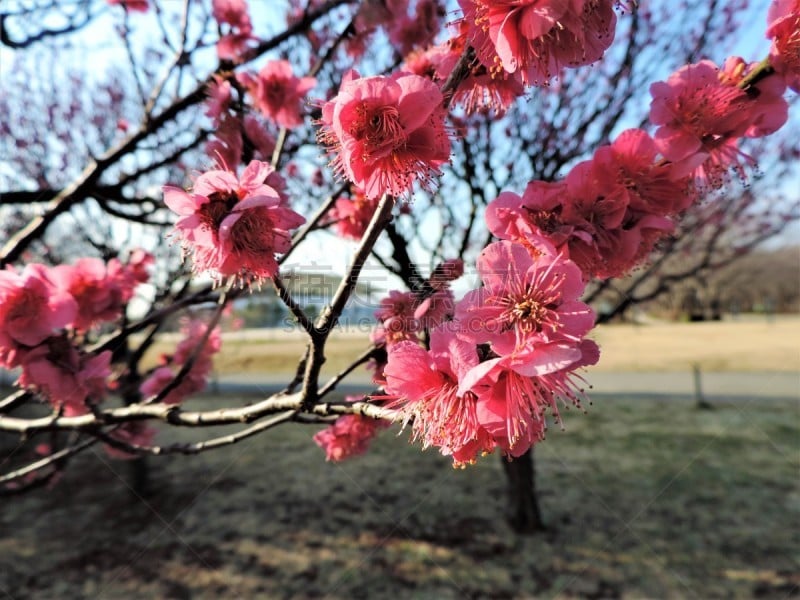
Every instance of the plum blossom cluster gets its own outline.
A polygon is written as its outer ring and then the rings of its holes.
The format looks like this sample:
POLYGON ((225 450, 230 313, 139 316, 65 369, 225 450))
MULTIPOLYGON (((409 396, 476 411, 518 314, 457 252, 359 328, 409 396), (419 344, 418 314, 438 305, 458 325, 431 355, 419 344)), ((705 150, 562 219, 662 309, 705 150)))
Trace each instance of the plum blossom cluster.
POLYGON ((18 385, 37 394, 59 411, 68 416, 84 414, 105 395, 110 369, 111 351, 96 353, 85 349, 84 339, 97 328, 121 317, 137 286, 148 280, 147 268, 153 260, 149 254, 137 251, 124 263, 115 258, 106 263, 100 259, 84 258, 71 265, 51 267, 36 263, 27 264, 21 271, 10 268, 0 272, 0 367, 20 370, 18 385))
POLYGON ((407 423, 411 421, 415 439, 421 440, 424 447, 436 446, 457 465, 474 462, 478 455, 498 449, 510 456, 519 456, 544 437, 548 409, 559 420, 558 399, 580 406, 583 382, 575 370, 596 363, 600 353, 595 343, 584 337, 594 325, 594 312, 578 299, 585 288, 580 268, 564 257, 545 238, 540 238, 533 253, 525 246, 507 240, 490 244, 479 257, 477 267, 484 286, 467 294, 455 307, 455 319, 431 330, 429 351, 412 341, 401 341, 389 347, 384 374, 388 406, 396 408, 407 423))
POLYGON ((486 220, 490 231, 500 239, 513 241, 539 252, 542 238, 546 238, 563 256, 568 257, 578 265, 586 279, 620 277, 648 256, 657 241, 674 230, 674 217, 690 205, 695 197, 687 178, 676 177, 673 165, 659 160, 654 142, 643 130, 626 130, 611 144, 598 149, 592 159, 577 164, 561 182, 531 181, 521 196, 511 192, 503 192, 487 207, 486 220))
POLYGON ((304 119, 303 108, 306 96, 317 80, 312 77, 299 77, 294 74, 291 64, 285 60, 268 61, 258 72, 239 72, 234 75, 215 75, 208 87, 208 99, 206 103, 206 115, 212 118, 215 134, 206 147, 207 154, 226 169, 235 170, 244 158, 270 161, 276 145, 274 133, 277 127, 290 129, 302 125, 304 119), (256 110, 244 110, 246 105, 256 110), (239 100, 235 100, 235 93, 239 94, 239 100), (245 96, 250 99, 245 105, 245 96))
POLYGON ((616 21, 612 0, 574 0, 569 2, 558 0, 458 0, 464 14, 467 42, 474 48, 480 61, 492 76, 510 76, 525 85, 545 85, 565 67, 575 67, 590 64, 600 59, 613 40, 616 21))
POLYGON ((287 252, 291 245, 290 231, 303 223, 305 219, 288 206, 288 197, 283 193, 284 181, 267 163, 254 160, 244 170, 240 177, 228 170, 212 170, 202 174, 197 178, 191 191, 171 186, 164 186, 164 199, 167 206, 180 216, 175 225, 175 229, 186 255, 191 252, 194 272, 208 272, 215 281, 229 280, 245 284, 270 278, 279 270, 275 254, 287 252))
MULTIPOLYGON (((545 436, 548 411, 559 422, 559 401, 580 406, 585 393, 579 369, 597 363, 600 348, 587 336, 596 322, 592 309, 579 300, 588 280, 623 276, 647 259, 657 242, 675 230, 677 218, 709 188, 722 186, 731 172, 742 173, 742 163, 755 162, 738 148, 741 139, 772 134, 788 120, 784 77, 733 56, 720 69, 708 60, 682 68, 666 81, 653 84, 650 119, 657 127, 654 138, 642 129, 627 130, 588 159, 573 166, 562 181, 531 181, 522 195, 504 191, 486 208, 487 227, 500 241, 489 244, 476 263, 483 284, 455 304, 455 311, 430 330, 429 349, 420 344, 418 332, 405 324, 414 313, 414 296, 396 292, 379 315, 382 324, 399 323, 393 336, 384 335, 388 360, 383 369, 386 406, 396 409, 424 447, 436 447, 460 466, 496 449, 516 458, 545 436)), ((584 59, 564 59, 580 31, 589 49, 580 56, 593 60, 602 54, 602 32, 613 19, 610 3, 587 2, 582 13, 583 28, 572 29, 574 15, 561 3, 463 1, 466 22, 477 26, 466 33, 466 42, 474 45, 486 72, 471 75, 527 84, 548 78, 558 67, 584 59), (563 37, 545 49, 542 33, 554 14, 563 37)), ((454 57, 444 46, 413 58, 410 70, 441 80, 454 57)), ((476 91, 464 91, 468 103, 503 111, 513 95, 502 93, 496 83, 476 91)))
POLYGON ((598 148, 591 159, 576 164, 561 182, 531 181, 521 196, 512 192, 503 192, 487 207, 486 218, 489 229, 499 239, 514 241, 532 249, 545 238, 580 267, 585 279, 621 277, 648 258, 659 240, 673 233, 679 216, 708 189, 720 187, 734 172, 744 177, 742 162, 755 162, 738 148, 742 138, 770 135, 787 121, 788 106, 782 95, 785 89, 784 81, 775 75, 767 76, 753 88, 743 85, 752 66, 733 56, 721 70, 708 60, 681 68, 666 81, 651 85, 652 100, 650 119, 657 127, 654 138, 641 128, 624 131, 611 143, 598 148))
POLYGON ((747 77, 754 67, 738 57, 730 57, 721 69, 708 60, 682 67, 664 82, 655 82, 650 89, 652 97, 650 120, 657 128, 654 136, 657 148, 664 158, 673 164, 677 175, 694 175, 699 183, 719 187, 725 182, 731 169, 742 173, 741 163, 755 163, 739 149, 740 139, 766 136, 778 130, 788 119, 788 105, 783 96, 786 86, 782 77, 773 75, 767 77, 754 86, 746 85, 747 77))

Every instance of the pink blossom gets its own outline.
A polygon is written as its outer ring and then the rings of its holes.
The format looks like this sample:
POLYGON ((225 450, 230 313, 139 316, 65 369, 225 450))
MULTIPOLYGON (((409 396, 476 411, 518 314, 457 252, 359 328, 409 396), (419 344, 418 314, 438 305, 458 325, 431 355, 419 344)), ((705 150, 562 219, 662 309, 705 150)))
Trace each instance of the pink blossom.
POLYGON ((800 93, 800 0, 773 0, 768 11, 768 27, 766 33, 768 38, 772 39, 772 44, 770 50, 770 64, 780 76, 784 78, 787 85, 796 92, 800 93))
POLYGON ((298 77, 294 75, 291 63, 286 60, 274 60, 267 63, 255 77, 248 75, 242 76, 242 80, 253 98, 255 105, 263 114, 281 127, 290 128, 296 127, 303 124, 302 104, 308 91, 316 85, 316 79, 312 77, 298 77))
POLYGON ((456 319, 461 325, 463 336, 478 344, 489 343, 494 354, 503 357, 510 357, 512 366, 522 375, 532 376, 553 372, 571 365, 580 359, 579 344, 588 331, 593 327, 595 316, 591 308, 578 300, 585 289, 581 272, 575 264, 557 255, 547 254, 532 257, 522 245, 505 241, 489 244, 478 258, 477 267, 484 287, 467 293, 456 308, 456 319))
POLYGON ((150 253, 140 248, 131 251, 125 263, 113 260, 109 262, 108 269, 111 276, 121 281, 125 289, 123 296, 123 301, 127 301, 132 297, 134 288, 138 285, 149 281, 150 277, 149 270, 155 262, 154 256, 150 253))
POLYGON ((11 368, 19 364, 18 351, 26 347, 35 347, 74 320, 78 311, 78 305, 73 297, 53 279, 51 272, 42 264, 27 264, 20 274, 10 268, 0 272, 0 363, 11 368))
MULTIPOLYGON (((389 422, 360 415, 354 414, 339 417, 332 425, 316 433, 313 438, 315 443, 326 452, 326 461, 338 462, 357 455, 363 454, 368 448, 372 440, 381 430, 390 426, 389 422)), ((363 396, 348 396, 344 399, 350 402, 363 401, 363 396)))
POLYGON ((615 194, 616 187, 602 188, 601 171, 593 161, 585 161, 573 167, 566 179, 568 194, 564 200, 561 219, 575 229, 568 243, 569 256, 581 269, 587 277, 605 278, 622 276, 650 253, 657 240, 673 231, 674 223, 655 207, 652 213, 634 210, 628 206, 629 194, 615 194))
MULTIPOLYGON (((129 445, 136 446, 152 446, 155 435, 157 433, 156 429, 141 421, 133 421, 121 424, 113 429, 109 434, 114 439, 129 445)), ((137 454, 127 452, 109 444, 104 444, 104 448, 106 452, 110 457, 118 459, 127 460, 137 458, 137 454)))
POLYGON ((688 181, 675 176, 673 166, 657 158, 658 151, 655 143, 647 133, 639 129, 630 129, 623 132, 609 145, 601 146, 595 153, 592 166, 593 174, 602 193, 606 194, 618 199, 627 209, 655 215, 674 215, 686 209, 694 200, 693 187, 688 181))
MULTIPOLYGON (((252 147, 253 153, 253 158, 257 160, 270 161, 276 145, 276 139, 259 120, 255 116, 248 114, 242 119, 242 130, 245 141, 252 147)), ((267 185, 275 186, 269 183, 270 177, 267 178, 267 185)), ((276 171, 272 174, 279 177, 276 171)))
POLYGON ((754 162, 738 150, 738 139, 749 133, 753 134, 776 129, 785 121, 785 112, 778 112, 779 117, 773 120, 768 114, 784 100, 775 98, 774 92, 766 94, 766 102, 773 107, 765 113, 757 96, 752 96, 737 86, 731 73, 722 72, 710 61, 706 60, 680 68, 665 82, 656 82, 649 87, 652 97, 650 119, 658 128, 655 135, 656 145, 663 156, 675 164, 677 176, 696 172, 702 180, 718 188, 726 178, 726 171, 732 167, 739 167, 741 161, 754 162))
MULTIPOLYGON (((756 90, 752 90, 748 97, 751 107, 750 123, 743 136, 754 138, 769 135, 781 128, 788 118, 788 104, 783 96, 786 89, 786 83, 781 76, 767 76, 756 84, 756 90)), ((758 67, 758 63, 746 63, 741 57, 734 56, 727 58, 719 74, 720 81, 730 85, 741 86, 746 78, 758 67)))
POLYGON ((360 190, 355 190, 352 198, 339 198, 330 213, 330 217, 333 221, 337 231, 341 236, 359 241, 363 236, 371 219, 375 212, 378 202, 377 198, 369 199, 360 190))
POLYGON ((489 229, 493 234, 501 239, 513 241, 526 246, 531 254, 554 253, 556 247, 561 251, 573 234, 575 229, 561 219, 561 204, 567 193, 566 183, 561 182, 555 183, 539 181, 530 181, 521 197, 513 192, 503 192, 487 206, 485 218, 489 229))
POLYGON ((430 284, 435 289, 439 289, 451 282, 461 277, 464 273, 464 261, 459 258, 442 261, 436 266, 433 271, 430 278, 430 284))
POLYGON ((418 0, 415 9, 415 13, 412 17, 405 14, 394 19, 389 20, 387 24, 389 37, 392 46, 398 50, 403 57, 416 48, 425 46, 431 43, 439 30, 444 12, 438 0, 418 0))
POLYGON ((79 331, 86 331, 96 324, 114 320, 122 315, 125 306, 132 296, 134 287, 139 281, 140 274, 136 272, 129 272, 119 260, 113 259, 107 264, 96 258, 81 258, 72 265, 59 265, 52 270, 52 277, 62 289, 66 289, 78 303, 78 311, 70 325, 79 331))
POLYGON ((149 10, 149 0, 107 0, 108 4, 113 6, 115 5, 119 5, 126 9, 131 11, 146 12, 149 10))
POLYGON ((375 316, 379 323, 377 331, 372 334, 371 338, 374 344, 384 343, 388 345, 407 340, 417 340, 417 333, 419 329, 419 324, 414 317, 417 300, 412 292, 403 292, 396 290, 392 290, 387 297, 381 300, 379 307, 375 312, 375 316))
POLYGON ((575 166, 563 182, 553 183, 534 181, 529 183, 522 197, 510 192, 503 192, 487 207, 486 218, 490 231, 498 237, 524 245, 532 256, 558 252, 576 263, 586 279, 615 277, 625 274, 650 253, 655 243, 673 230, 674 224, 666 215, 687 204, 690 199, 682 186, 663 179, 663 173, 651 163, 649 171, 644 158, 637 162, 626 162, 627 142, 623 140, 619 146, 598 154, 599 163, 585 161, 575 166), (678 198, 664 198, 671 188, 677 191, 678 198), (652 193, 653 197, 644 198, 646 193, 652 193))
POLYGON ((389 77, 380 76, 360 78, 352 71, 345 76, 338 95, 322 106, 322 128, 318 137, 335 155, 333 162, 335 169, 364 191, 368 198, 379 197, 386 193, 396 196, 409 192, 416 178, 427 184, 449 158, 450 142, 444 127, 445 112, 442 106, 443 98, 436 85, 429 80, 416 75, 399 73, 389 77))
MULTIPOLYGON (((144 397, 149 398, 156 396, 170 384, 183 366, 193 355, 197 350, 198 345, 205 335, 207 330, 207 324, 197 319, 183 321, 181 329, 183 337, 177 346, 174 354, 166 359, 170 366, 161 366, 152 371, 140 386, 140 391, 144 397)), ((180 404, 185 398, 205 390, 207 379, 213 368, 213 356, 221 349, 221 336, 219 327, 215 327, 209 335, 203 346, 195 357, 190 369, 175 388, 169 391, 161 401, 166 404, 180 404)))
POLYGON ((79 415, 88 412, 87 402, 96 402, 104 396, 106 388, 106 380, 111 374, 110 367, 111 351, 106 351, 96 355, 88 354, 74 347, 65 335, 49 337, 38 345, 22 354, 22 371, 18 382, 20 386, 34 389, 45 396, 53 406, 62 409, 67 416, 79 415))
MULTIPOLYGON (((493 113, 497 116, 502 116, 515 100, 524 94, 524 87, 520 80, 504 71, 493 73, 482 63, 478 62, 472 68, 469 75, 458 86, 453 94, 452 101, 463 106, 468 114, 478 112, 493 113)), ((431 71, 437 81, 446 81, 458 62, 467 44, 467 26, 462 22, 461 28, 462 33, 443 44, 428 49, 424 54, 412 58, 408 68, 414 72, 424 76, 426 70, 431 71)))
POLYGON ((407 340, 417 341, 419 333, 427 329, 431 329, 452 318, 455 308, 454 298, 451 290, 441 282, 430 295, 424 296, 411 292, 402 292, 395 290, 391 291, 388 297, 381 300, 379 309, 374 313, 379 323, 377 330, 370 336, 373 343, 390 345, 407 340))
POLYGON ((514 365, 514 359, 509 357, 490 359, 471 369, 460 381, 459 393, 471 392, 476 398, 476 417, 480 427, 486 431, 492 441, 508 455, 516 457, 521 455, 536 443, 544 439, 547 427, 545 419, 546 411, 550 409, 557 424, 561 420, 558 405, 559 399, 580 408, 584 382, 574 370, 596 363, 599 358, 599 349, 592 340, 582 340, 577 346, 577 359, 561 368, 529 376, 524 365, 514 365))
POLYGON ((242 124, 239 118, 226 112, 221 115, 213 137, 206 146, 206 153, 214 159, 216 163, 229 170, 235 170, 240 163, 244 148, 244 143, 242 133, 242 124))
POLYGON ((494 445, 486 431, 480 426, 477 416, 475 395, 469 391, 459 392, 459 382, 479 361, 475 346, 450 331, 436 329, 431 332, 431 351, 426 351, 415 343, 406 341, 390 347, 388 351, 388 361, 384 370, 386 395, 394 399, 387 405, 400 411, 406 424, 412 421, 413 439, 422 441, 423 448, 434 446, 439 448, 442 454, 452 456, 456 465, 472 462, 479 453, 490 452, 494 445))
POLYGON ((252 160, 239 179, 232 171, 212 170, 198 177, 191 193, 168 185, 164 187, 165 203, 180 216, 175 226, 185 250, 193 252, 194 272, 209 271, 216 280, 232 278, 245 282, 272 277, 279 270, 274 254, 286 252, 291 244, 290 230, 305 222, 303 217, 287 207, 280 193, 265 182, 274 172, 268 164, 252 160))
POLYGON ((219 125, 222 116, 227 114, 229 108, 232 101, 232 87, 230 81, 223 79, 220 75, 215 75, 208 87, 208 99, 206 103, 207 106, 205 114, 213 119, 215 125, 219 125))
POLYGON ((469 28, 468 41, 474 47, 481 62, 494 74, 504 71, 512 74, 525 84, 545 84, 563 68, 589 64, 598 60, 613 41, 616 21, 612 0, 576 0, 569 2, 562 0, 458 0, 464 12, 464 20, 469 28))
POLYGON ((229 25, 229 32, 221 37, 217 44, 217 51, 220 59, 233 61, 238 60, 246 49, 249 40, 253 39, 252 32, 252 26, 247 0, 212 0, 212 11, 214 17, 220 25, 225 24, 229 25))

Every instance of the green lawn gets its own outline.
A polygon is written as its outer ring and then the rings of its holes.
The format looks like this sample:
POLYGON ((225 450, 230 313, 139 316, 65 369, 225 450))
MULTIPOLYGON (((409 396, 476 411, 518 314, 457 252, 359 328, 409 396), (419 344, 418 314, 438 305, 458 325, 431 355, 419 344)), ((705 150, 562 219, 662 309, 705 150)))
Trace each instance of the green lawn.
MULTIPOLYGON (((310 438, 316 427, 286 426, 226 449, 188 458, 150 459, 152 495, 141 501, 124 485, 127 463, 108 460, 99 449, 74 462, 63 479, 51 489, 4 501, 0 517, 0 598, 505 598, 560 597, 787 598, 800 592, 800 414, 796 403, 758 400, 720 405, 713 411, 699 411, 686 401, 611 400, 599 398, 586 416, 570 411, 565 416, 567 432, 556 430, 535 450, 542 507, 550 531, 533 537, 516 537, 503 520, 505 484, 498 458, 490 455, 466 470, 454 470, 434 451, 422 452, 388 430, 377 440, 371 453, 342 464, 327 464, 310 438)), ((185 440, 199 432, 184 431, 185 440)))

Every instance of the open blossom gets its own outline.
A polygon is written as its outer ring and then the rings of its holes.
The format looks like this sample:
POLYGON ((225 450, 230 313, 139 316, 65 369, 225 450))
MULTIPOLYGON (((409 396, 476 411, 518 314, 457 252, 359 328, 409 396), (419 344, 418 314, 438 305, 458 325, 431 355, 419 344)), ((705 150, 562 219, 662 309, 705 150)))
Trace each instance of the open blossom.
POLYGON ((417 341, 418 335, 426 329, 431 329, 452 318, 455 310, 455 304, 452 292, 444 281, 439 281, 434 289, 435 291, 425 297, 410 291, 404 292, 392 290, 387 297, 381 300, 379 309, 374 312, 379 324, 377 328, 371 336, 372 343, 390 345, 407 340, 417 341))
MULTIPOLYGON (((483 63, 477 62, 472 67, 468 76, 460 83, 453 93, 452 102, 463 106, 468 114, 479 112, 492 112, 497 116, 502 116, 514 101, 525 93, 522 82, 505 71, 492 73, 483 63)), ((435 81, 443 82, 448 79, 463 53, 467 43, 467 28, 462 21, 461 33, 444 43, 430 48, 423 53, 412 54, 407 60, 406 68, 415 74, 431 76, 435 81)))
POLYGON ((367 198, 360 190, 355 190, 351 198, 339 198, 330 212, 330 216, 338 233, 344 237, 355 240, 361 240, 375 212, 378 202, 377 198, 367 198))
POLYGON ((464 20, 469 27, 468 41, 475 49, 479 59, 493 73, 507 72, 512 74, 525 84, 545 84, 564 67, 574 67, 589 64, 598 60, 613 41, 616 20, 612 0, 574 0, 569 2, 562 0, 458 0, 464 13, 464 20))
POLYGON ((513 357, 502 357, 486 360, 470 370, 460 381, 459 393, 471 392, 476 398, 476 418, 481 428, 486 431, 490 438, 505 454, 515 457, 519 456, 545 437, 546 427, 545 414, 549 410, 556 422, 560 422, 559 400, 580 407, 584 397, 583 386, 586 382, 574 372, 580 368, 595 364, 599 358, 599 349, 593 341, 584 339, 577 346, 578 358, 558 368, 543 370, 532 376, 526 373, 525 364, 515 363, 513 357))
POLYGON ((40 264, 29 264, 19 273, 10 268, 0 272, 0 364, 11 368, 19 364, 19 350, 36 346, 74 320, 78 311, 77 303, 67 290, 57 284, 48 268, 40 264))
MULTIPOLYGON (((750 114, 749 125, 743 135, 752 138, 762 137, 772 134, 782 127, 788 118, 788 104, 783 96, 786 89, 786 83, 781 76, 769 76, 757 82, 756 89, 749 90, 748 95, 750 102, 750 114)), ((749 75, 758 67, 758 63, 748 63, 740 57, 732 56, 727 58, 720 71, 719 75, 720 81, 730 85, 740 86, 749 75)))
POLYGON ((780 76, 784 78, 786 85, 796 92, 800 93, 800 0, 773 0, 768 12, 768 20, 767 37, 773 41, 770 50, 770 64, 780 76))
POLYGON ((488 343, 496 356, 510 357, 511 364, 520 374, 530 376, 552 372, 568 366, 581 359, 580 342, 594 324, 595 316, 591 308, 579 300, 584 288, 581 272, 574 263, 554 254, 542 254, 533 258, 524 246, 506 241, 489 244, 479 257, 476 263, 484 286, 465 295, 456 307, 456 319, 460 322, 463 336, 478 344, 488 343))
POLYGON ((252 160, 239 179, 232 171, 212 170, 198 177, 191 192, 169 186, 164 187, 165 204, 180 216, 175 226, 185 250, 192 252, 195 272, 208 271, 217 279, 234 278, 248 282, 271 277, 279 270, 274 254, 286 252, 291 244, 290 230, 305 222, 303 217, 286 206, 285 196, 265 182, 274 172, 268 164, 252 160))
POLYGON ((689 180, 678 175, 673 165, 659 161, 654 141, 641 130, 629 130, 622 133, 613 144, 599 148, 593 159, 575 165, 562 182, 531 181, 521 197, 511 192, 503 192, 487 206, 486 219, 490 231, 499 238, 523 244, 533 256, 550 252, 548 245, 577 264, 586 279, 616 277, 627 273, 648 256, 658 241, 673 232, 675 224, 671 217, 686 209, 694 199, 694 189, 689 180))
POLYGON ((85 353, 74 346, 64 335, 49 337, 37 346, 22 353, 22 372, 19 378, 19 386, 33 388, 46 397, 54 407, 62 409, 67 416, 83 414, 89 411, 87 403, 99 400, 105 394, 107 378, 111 375, 110 367, 111 351, 106 351, 97 355, 85 353))
POLYGON ((445 111, 442 106, 442 96, 437 86, 428 79, 416 75, 399 73, 389 77, 380 76, 361 78, 351 70, 344 78, 338 95, 322 106, 322 128, 319 134, 320 142, 327 146, 334 155, 333 163, 336 170, 365 192, 368 198, 379 197, 386 193, 396 196, 409 192, 415 180, 428 181, 450 157, 450 142, 444 126, 445 111))
MULTIPOLYGON (((603 278, 620 277, 628 272, 649 255, 657 241, 674 230, 674 222, 666 216, 673 207, 654 204, 648 210, 632 209, 629 203, 631 198, 635 196, 626 185, 605 178, 608 173, 599 168, 597 163, 593 160, 580 163, 574 167, 566 177, 567 194, 560 218, 575 229, 568 243, 569 256, 581 269, 587 277, 603 278)), ((683 185, 676 188, 675 204, 690 200, 682 190, 683 185)), ((642 178, 642 190, 646 189, 647 178, 642 178)), ((655 189, 661 189, 656 182, 655 189)), ((657 195, 652 201, 658 202, 657 195)))
POLYGON ((787 118, 786 108, 778 108, 786 103, 773 92, 763 94, 749 94, 738 86, 733 73, 722 71, 711 61, 705 60, 695 64, 686 65, 670 76, 666 82, 655 82, 650 86, 651 100, 650 121, 658 126, 655 136, 657 147, 664 157, 674 163, 679 176, 695 172, 714 187, 721 185, 729 168, 738 167, 742 159, 753 162, 738 149, 739 138, 747 135, 758 136, 775 131, 787 118), (764 111, 765 105, 772 107, 764 111))
MULTIPOLYGON (((353 414, 340 416, 332 425, 316 433, 313 438, 315 443, 326 452, 326 461, 337 462, 365 452, 368 448, 371 441, 381 430, 390 426, 388 421, 353 414)), ((353 402, 363 400, 362 396, 347 396, 346 401, 353 402)))
POLYGON ((640 129, 630 129, 621 133, 611 144, 602 146, 596 150, 592 165, 592 172, 603 195, 609 195, 619 199, 626 209, 656 215, 674 215, 686 209, 694 200, 694 195, 691 191, 692 187, 686 180, 675 176, 673 165, 658 160, 658 152, 655 142, 647 133, 640 129))
POLYGON ((229 60, 237 60, 246 49, 248 43, 252 38, 252 24, 249 14, 249 8, 246 0, 212 0, 212 12, 214 17, 220 25, 225 24, 229 27, 228 33, 222 36, 217 44, 217 51, 220 59, 229 60))
POLYGON ((52 278, 76 300, 78 307, 76 315, 69 325, 80 331, 86 331, 96 324, 113 320, 121 316, 127 303, 132 297, 135 286, 147 280, 146 265, 153 261, 151 255, 138 253, 131 258, 135 261, 131 267, 113 258, 107 263, 97 258, 80 258, 72 265, 60 265, 54 268, 51 273, 52 278))
POLYGON ((414 342, 404 341, 390 347, 388 353, 388 362, 383 371, 385 379, 384 390, 391 399, 387 406, 399 410, 405 422, 412 422, 414 439, 421 440, 424 448, 432 446, 438 447, 443 454, 453 456, 455 463, 460 464, 473 461, 477 454, 492 451, 494 443, 478 421, 475 395, 471 391, 459 392, 459 383, 471 369, 480 364, 475 345, 463 339, 453 332, 445 329, 434 329, 431 334, 431 350, 427 351, 414 342))
POLYGON ((316 79, 312 77, 298 77, 294 75, 291 63, 286 60, 274 60, 267 63, 256 76, 245 74, 241 78, 253 98, 255 105, 263 114, 281 127, 290 128, 303 124, 302 104, 308 91, 316 85, 316 79))

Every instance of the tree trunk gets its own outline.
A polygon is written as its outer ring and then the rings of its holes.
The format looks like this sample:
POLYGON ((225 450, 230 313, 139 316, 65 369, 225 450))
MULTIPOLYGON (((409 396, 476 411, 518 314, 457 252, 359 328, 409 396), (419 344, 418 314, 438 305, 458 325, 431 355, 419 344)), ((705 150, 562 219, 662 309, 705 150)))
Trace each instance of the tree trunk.
POLYGON ((507 518, 512 528, 518 533, 529 534, 545 530, 536 494, 533 450, 530 449, 522 455, 514 459, 510 460, 503 456, 500 457, 508 480, 508 513, 507 518))

